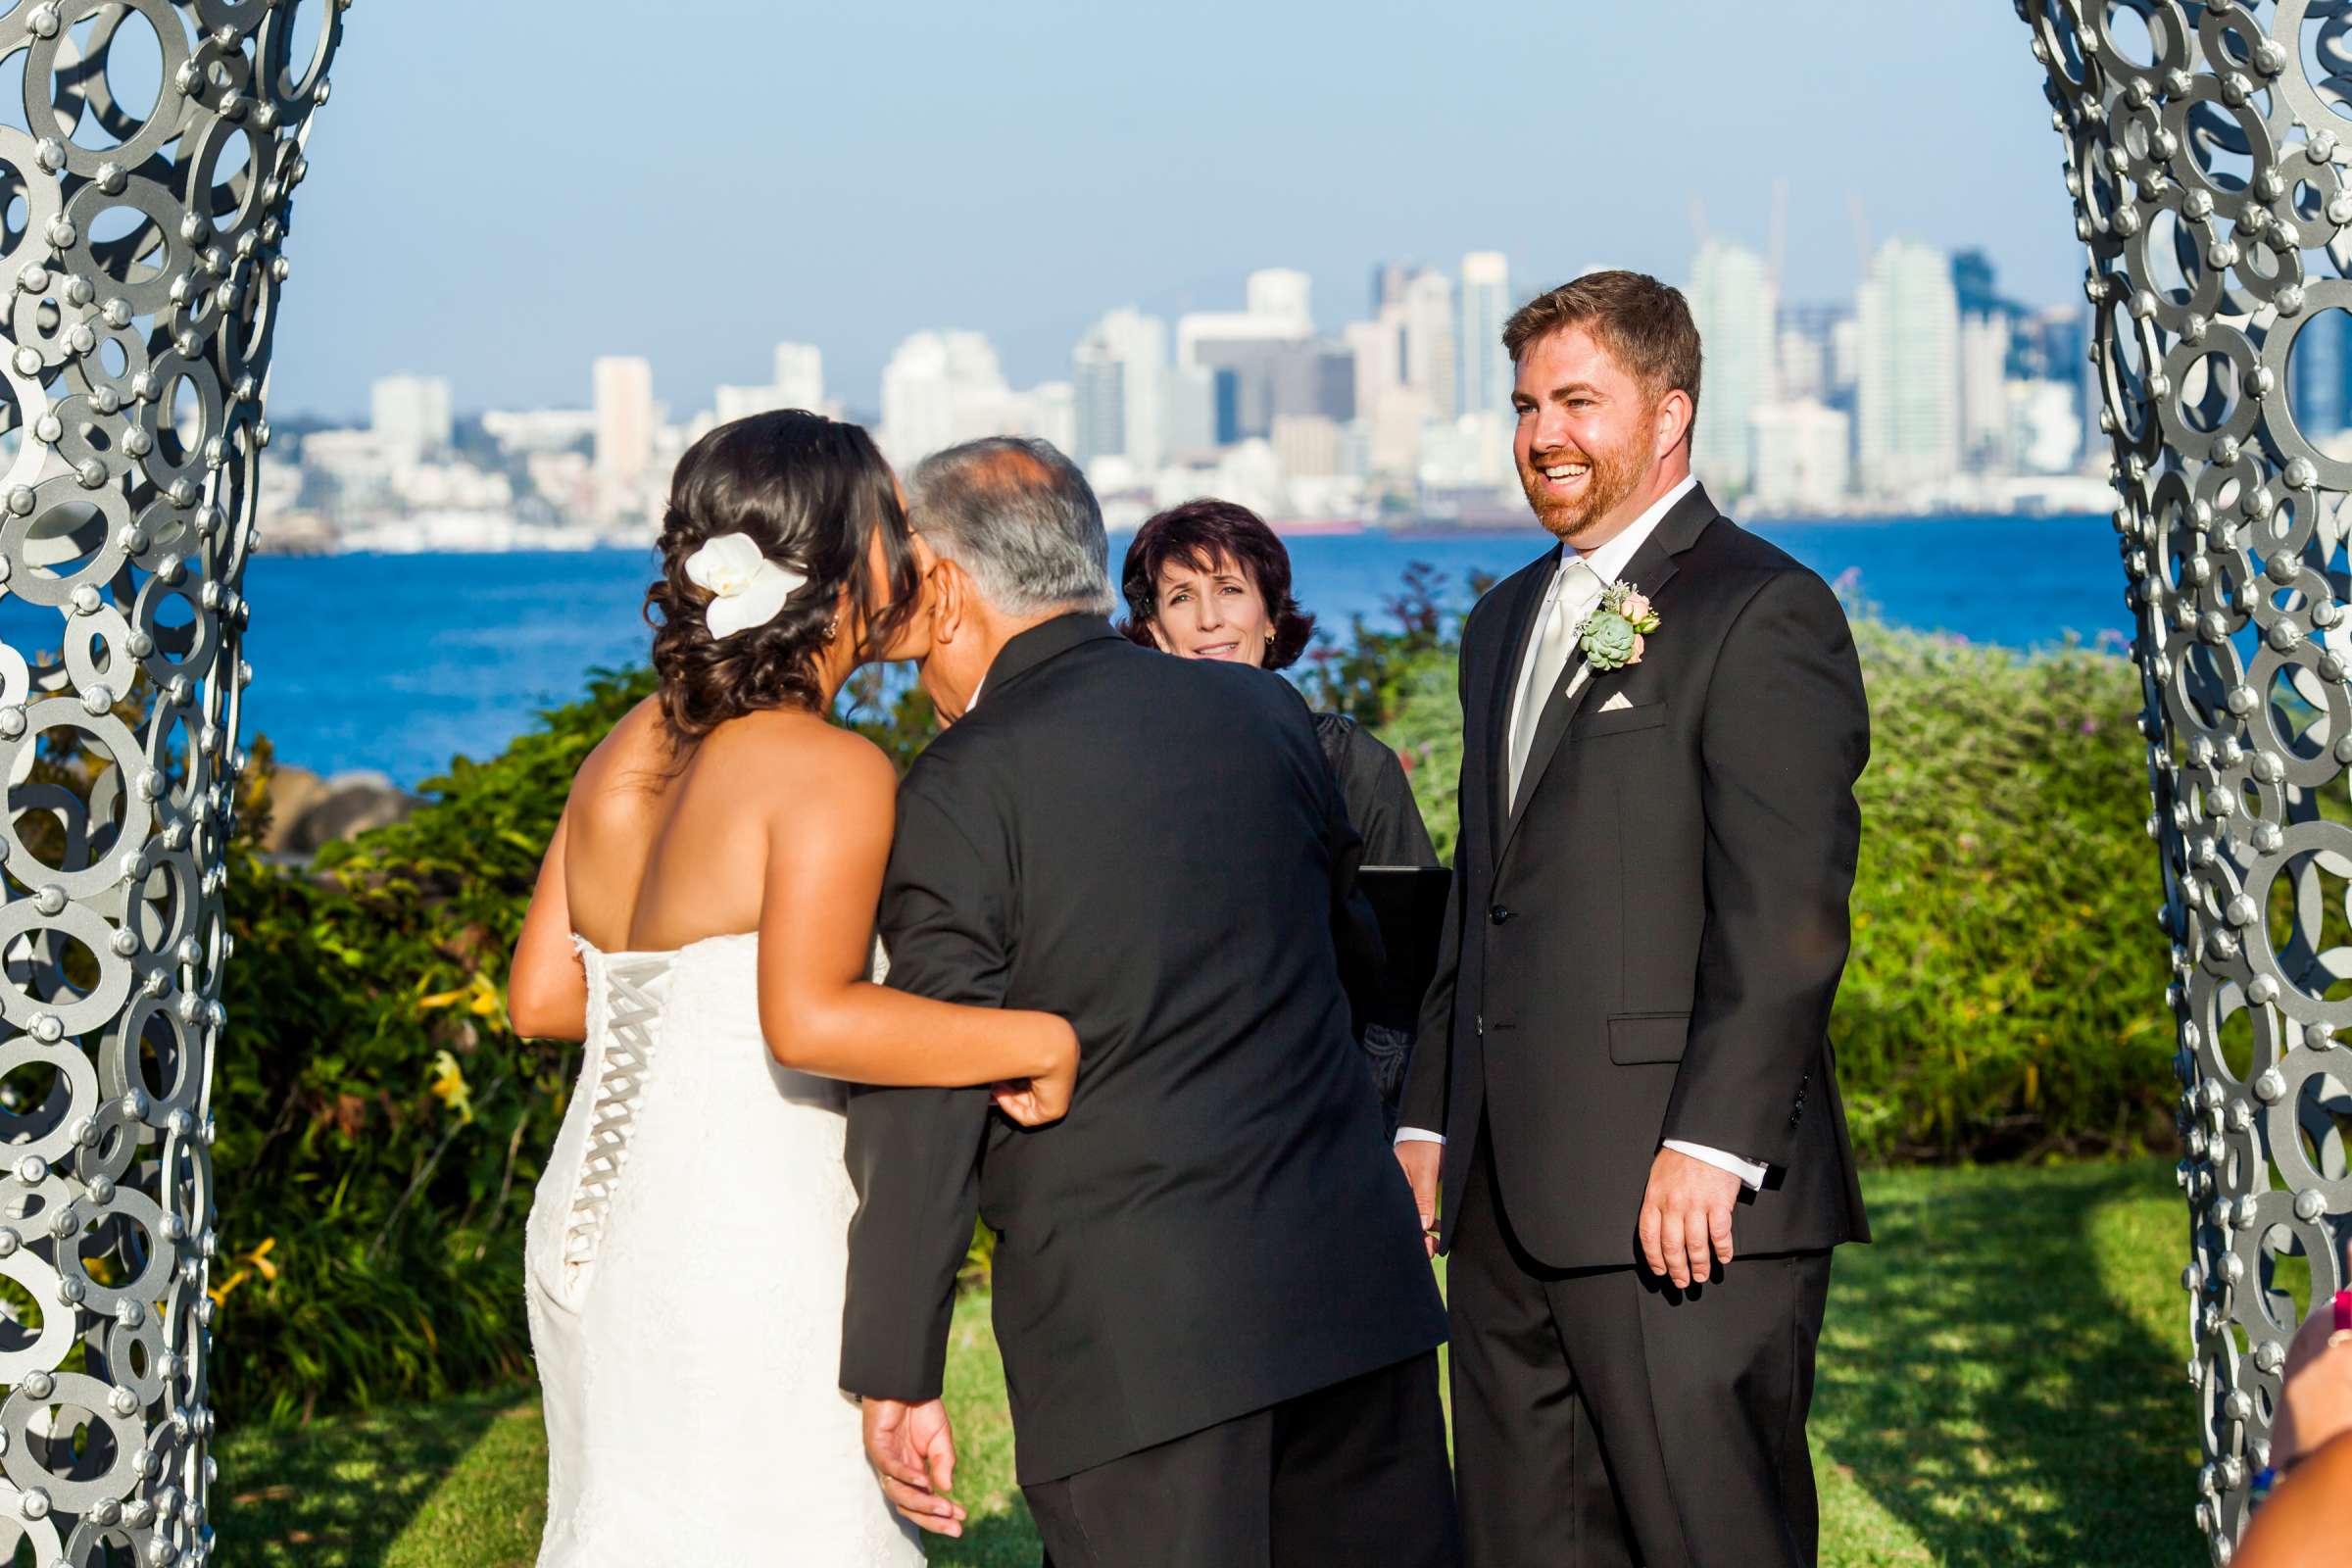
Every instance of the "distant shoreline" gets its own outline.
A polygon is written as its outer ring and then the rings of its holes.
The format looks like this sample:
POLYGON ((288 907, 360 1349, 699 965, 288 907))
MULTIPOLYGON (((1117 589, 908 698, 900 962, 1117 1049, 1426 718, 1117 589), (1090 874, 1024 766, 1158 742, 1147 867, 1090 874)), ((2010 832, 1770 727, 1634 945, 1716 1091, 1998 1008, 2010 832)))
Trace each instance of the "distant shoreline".
MULTIPOLYGON (((1886 513, 1854 512, 1823 514, 1740 513, 1736 507, 1731 514, 1742 524, 1767 529, 1782 527, 1838 527, 1991 522, 2020 522, 2069 525, 2108 522, 2105 514, 2085 512, 1984 512, 1951 511, 1886 513)), ((399 559, 646 555, 654 549, 654 540, 631 543, 609 539, 588 543, 526 544, 495 549, 431 548, 427 549, 265 549, 259 554, 272 559, 399 559)), ((1532 516, 1517 524, 1482 523, 1461 525, 1428 521, 1405 526, 1368 524, 1344 529, 1330 526, 1290 527, 1280 522, 1272 524, 1279 536, 1296 541, 1457 541, 1501 540, 1539 531, 1532 516)), ((1106 531, 1115 536, 1131 535, 1134 527, 1113 525, 1106 531)))

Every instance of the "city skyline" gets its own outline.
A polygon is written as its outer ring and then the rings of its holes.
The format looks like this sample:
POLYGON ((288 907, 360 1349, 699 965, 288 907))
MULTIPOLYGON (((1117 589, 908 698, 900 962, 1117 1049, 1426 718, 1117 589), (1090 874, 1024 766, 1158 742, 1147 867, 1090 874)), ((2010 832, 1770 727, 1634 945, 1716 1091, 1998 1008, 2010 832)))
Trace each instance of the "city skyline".
POLYGON ((1812 92, 1820 34, 1857 25, 1835 0, 1792 0, 1767 17, 1708 6, 1709 48, 1688 50, 1690 4, 1581 16, 1548 38, 1513 18, 1391 4, 1196 8, 1178 24, 1066 3, 1026 5, 1012 21, 919 3, 883 17, 774 14, 683 0, 662 29, 710 46, 613 69, 613 40, 642 19, 609 0, 581 0, 575 25, 550 33, 522 14, 416 0, 397 13, 354 13, 363 39, 336 71, 337 119, 319 134, 346 176, 304 191, 293 229, 292 262, 339 280, 335 290, 292 290, 272 403, 287 416, 358 416, 372 378, 404 369, 450 378, 463 411, 564 403, 598 354, 649 357, 662 402, 700 405, 711 386, 760 381, 774 341, 813 344, 851 405, 872 410, 881 369, 906 332, 927 324, 986 333, 1016 386, 1066 373, 1067 347, 1109 303, 1160 316, 1240 308, 1237 279, 1272 262, 1306 272, 1320 301, 1361 313, 1366 256, 1453 267, 1466 251, 1497 250, 1527 292, 1602 263, 1677 275, 1694 244, 1694 199, 1710 231, 1770 252, 1774 184, 1787 182, 1786 272, 1841 299, 1861 280, 1852 194, 1873 238, 1907 232, 1949 251, 1981 242, 2023 297, 2064 299, 2080 264, 2062 225, 2007 221, 2028 190, 2060 204, 2059 146, 2006 13, 1890 13, 1871 20, 1872 70, 1812 92), (517 53, 535 60, 530 75, 609 82, 615 102, 652 108, 596 119, 558 116, 514 86, 517 53), (661 105, 694 101, 693 135, 663 129, 661 105))
MULTIPOLYGON (((1259 267, 1242 279, 1243 309, 1160 317, 1114 305, 1086 325, 1054 378, 1016 387, 983 332, 917 328, 894 347, 868 422, 885 457, 904 473, 943 447, 997 434, 1045 438, 1083 466, 1115 527, 1196 495, 1216 494, 1298 529, 1491 524, 1517 515, 1509 361, 1498 342, 1505 318, 1527 295, 1499 252, 1468 251, 1452 269, 1368 262, 1365 315, 1324 310, 1303 270, 1259 267)), ((1692 468, 1716 497, 1749 514, 1838 514, 1877 506, 1901 511, 2098 509, 2105 505, 2087 357, 2088 306, 2038 306, 2014 298, 1981 247, 1950 254, 1901 236, 1881 243, 1851 302, 1786 304, 1772 258, 1719 236, 1699 242, 1682 273, 1706 357, 1692 440, 1692 468)), ((715 424, 770 409, 808 407, 840 416, 818 346, 781 342, 764 383, 721 383, 680 409, 656 398, 656 366, 643 355, 599 355, 588 375, 589 407, 493 411, 455 419, 447 380, 402 373, 373 383, 368 427, 300 427, 281 504, 292 549, 567 548, 651 536, 679 456, 715 424)), ((2298 359, 2297 383, 2344 378, 2342 330, 2315 339, 2334 352, 2298 359)))

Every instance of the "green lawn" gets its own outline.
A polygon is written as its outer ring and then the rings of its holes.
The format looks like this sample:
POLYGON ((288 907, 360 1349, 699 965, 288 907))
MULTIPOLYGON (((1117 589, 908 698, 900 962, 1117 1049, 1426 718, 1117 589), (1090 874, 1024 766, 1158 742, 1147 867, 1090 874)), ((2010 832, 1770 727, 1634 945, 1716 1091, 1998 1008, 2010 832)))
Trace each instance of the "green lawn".
MULTIPOLYGON (((2034 1170, 1904 1171, 1867 1180, 1878 1243, 1839 1253, 1812 1430, 1824 1502, 1824 1562, 1843 1568, 1974 1563, 1992 1568, 2185 1568, 2204 1559, 2188 1524, 2195 1465, 2180 1275, 2186 1225, 2168 1164, 2147 1161, 2034 1170)), ((218 1525, 228 1559, 244 1564, 480 1568, 532 1562, 539 1526, 544 1458, 537 1408, 526 1390, 286 1427, 230 1428, 219 1446, 218 1525)), ((977 1568, 1034 1568, 1039 1557, 1026 1511, 1009 1485, 1011 1439, 984 1300, 971 1300, 957 1314, 948 1388, 963 1448, 958 1491, 975 1517, 964 1541, 939 1544, 932 1560, 977 1568)))

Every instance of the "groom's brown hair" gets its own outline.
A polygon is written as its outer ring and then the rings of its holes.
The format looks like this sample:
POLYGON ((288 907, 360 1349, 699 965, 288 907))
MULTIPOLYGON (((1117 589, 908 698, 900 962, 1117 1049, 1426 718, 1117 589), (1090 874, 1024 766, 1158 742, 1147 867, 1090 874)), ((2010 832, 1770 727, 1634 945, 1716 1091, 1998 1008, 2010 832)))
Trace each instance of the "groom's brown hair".
POLYGON ((1536 297, 1513 314, 1503 328, 1502 343, 1515 365, 1529 344, 1567 327, 1582 326, 1655 398, 1677 388, 1689 394, 1694 413, 1700 392, 1701 341, 1683 293, 1647 274, 1624 270, 1595 270, 1536 297))

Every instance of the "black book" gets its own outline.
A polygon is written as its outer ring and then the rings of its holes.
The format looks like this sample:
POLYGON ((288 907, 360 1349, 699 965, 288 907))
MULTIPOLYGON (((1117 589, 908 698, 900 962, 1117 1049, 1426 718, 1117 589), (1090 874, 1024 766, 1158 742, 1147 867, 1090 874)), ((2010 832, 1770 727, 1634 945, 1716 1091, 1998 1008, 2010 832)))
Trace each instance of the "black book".
POLYGON ((1444 866, 1365 865, 1359 869, 1358 884, 1376 917, 1387 960, 1382 993, 1383 1011, 1409 1022, 1416 1018, 1437 965, 1451 872, 1444 866))

